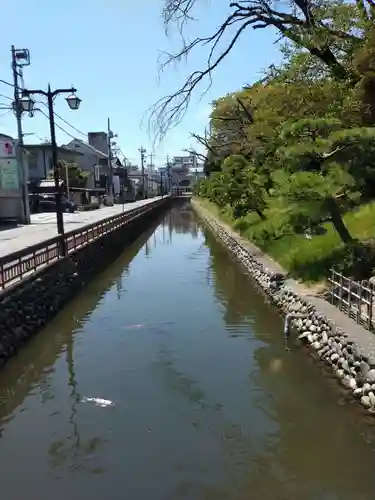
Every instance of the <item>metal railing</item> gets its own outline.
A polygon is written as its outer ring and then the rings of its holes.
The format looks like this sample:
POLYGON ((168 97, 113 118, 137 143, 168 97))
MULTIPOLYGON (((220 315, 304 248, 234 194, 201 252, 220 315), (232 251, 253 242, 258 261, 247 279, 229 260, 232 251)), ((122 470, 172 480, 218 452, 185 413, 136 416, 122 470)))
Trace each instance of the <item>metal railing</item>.
POLYGON ((356 281, 346 277, 341 273, 331 269, 331 276, 328 280, 331 285, 330 290, 331 302, 342 311, 358 323, 363 325, 370 329, 374 329, 374 308, 375 304, 374 297, 374 289, 371 283, 367 281, 356 281))
MULTIPOLYGON (((61 237, 57 236, 0 258, 0 293, 14 284, 36 272, 40 269, 62 258, 61 250, 61 237)), ((65 233, 64 238, 69 255, 105 235, 110 233, 153 210, 165 201, 164 199, 106 218, 73 231, 65 233)))

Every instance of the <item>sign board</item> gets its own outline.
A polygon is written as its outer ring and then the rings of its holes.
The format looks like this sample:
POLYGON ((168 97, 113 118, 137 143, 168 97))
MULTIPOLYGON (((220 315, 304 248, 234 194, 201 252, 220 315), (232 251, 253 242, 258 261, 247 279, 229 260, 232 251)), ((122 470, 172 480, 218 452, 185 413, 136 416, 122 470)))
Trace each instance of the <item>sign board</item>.
POLYGON ((20 186, 18 167, 18 163, 16 157, 16 149, 15 142, 10 138, 4 137, 0 137, 0 188, 6 190, 18 190, 20 186))
POLYGON ((100 167, 99 165, 95 165, 94 167, 95 181, 100 181, 100 167))
POLYGON ((14 143, 11 139, 1 138, 0 141, 0 158, 8 158, 15 157, 16 155, 15 147, 14 143))
POLYGON ((12 190, 19 189, 19 184, 18 167, 17 160, 14 158, 5 159, 7 158, 0 158, 0 187, 5 190, 12 190))

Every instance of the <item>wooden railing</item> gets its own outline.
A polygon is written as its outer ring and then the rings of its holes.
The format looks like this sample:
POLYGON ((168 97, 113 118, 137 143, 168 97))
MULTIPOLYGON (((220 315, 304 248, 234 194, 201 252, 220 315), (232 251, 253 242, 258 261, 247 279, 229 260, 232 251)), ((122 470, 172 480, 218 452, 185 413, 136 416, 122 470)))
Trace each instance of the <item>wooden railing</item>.
POLYGON ((371 283, 367 281, 356 281, 344 276, 343 274, 332 269, 329 281, 331 286, 330 289, 331 302, 350 317, 358 323, 362 324, 369 329, 374 329, 374 308, 375 304, 374 297, 374 289, 371 283))
MULTIPOLYGON (((57 236, 37 244, 27 247, 19 251, 0 258, 0 292, 39 270, 40 269, 64 257, 61 253, 61 236, 57 236)), ((64 237, 68 254, 72 253, 107 234, 110 233, 153 210, 166 201, 162 199, 152 203, 144 205, 140 207, 96 222, 76 230, 65 233, 64 237)))

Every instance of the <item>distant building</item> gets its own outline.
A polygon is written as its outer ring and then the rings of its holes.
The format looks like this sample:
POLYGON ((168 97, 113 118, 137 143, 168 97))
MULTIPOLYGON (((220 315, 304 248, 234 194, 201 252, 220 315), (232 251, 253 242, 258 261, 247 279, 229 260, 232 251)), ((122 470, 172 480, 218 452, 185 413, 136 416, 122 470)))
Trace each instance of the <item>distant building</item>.
MULTIPOLYGON (((92 188, 96 187, 107 188, 109 179, 110 169, 108 159, 108 134, 105 132, 88 132, 88 142, 75 138, 66 146, 79 152, 83 155, 78 159, 77 164, 82 170, 88 174, 87 187, 92 188)), ((128 171, 116 156, 111 160, 112 175, 118 177, 118 180, 113 178, 116 185, 125 186, 127 182, 127 177, 128 171)))
POLYGON ((101 185, 101 177, 106 177, 109 171, 108 162, 108 154, 105 152, 95 148, 94 146, 79 139, 76 138, 68 143, 66 147, 81 154, 77 160, 77 164, 81 170, 88 174, 87 187, 92 188, 101 185))
POLYGON ((97 150, 102 152, 103 153, 108 154, 108 134, 105 132, 89 132, 88 135, 88 142, 91 146, 97 150))
POLYGON ((198 161, 197 156, 193 154, 189 154, 188 156, 177 156, 173 157, 171 165, 172 171, 178 171, 185 172, 187 171, 196 169, 198 166, 198 161))

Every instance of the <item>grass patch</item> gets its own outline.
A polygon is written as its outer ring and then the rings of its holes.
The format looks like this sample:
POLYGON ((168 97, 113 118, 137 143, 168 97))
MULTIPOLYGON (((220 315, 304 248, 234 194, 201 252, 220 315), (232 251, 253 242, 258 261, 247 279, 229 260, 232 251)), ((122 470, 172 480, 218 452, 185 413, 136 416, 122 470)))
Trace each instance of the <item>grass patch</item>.
POLYGON ((375 202, 363 205, 345 215, 344 220, 351 234, 357 240, 356 244, 348 246, 342 243, 331 223, 325 223, 323 226, 326 232, 320 235, 313 235, 310 240, 301 235, 295 234, 282 234, 286 231, 282 226, 282 214, 276 211, 268 212, 266 221, 261 221, 255 213, 250 213, 245 217, 234 220, 226 212, 222 212, 217 206, 205 199, 199 199, 199 203, 214 216, 224 221, 245 238, 254 243, 263 251, 269 255, 296 278, 308 283, 312 283, 325 280, 329 274, 331 266, 339 269, 346 274, 358 279, 365 279, 372 275, 375 269, 375 247, 372 241, 375 235, 375 202))

